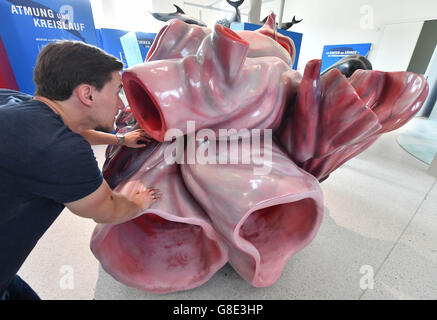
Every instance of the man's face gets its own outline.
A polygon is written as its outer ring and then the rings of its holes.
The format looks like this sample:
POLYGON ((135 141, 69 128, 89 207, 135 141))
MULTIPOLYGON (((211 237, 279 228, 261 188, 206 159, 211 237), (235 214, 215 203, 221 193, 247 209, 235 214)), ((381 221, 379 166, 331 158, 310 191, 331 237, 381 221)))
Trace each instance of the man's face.
POLYGON ((112 132, 114 129, 114 121, 120 109, 123 109, 125 106, 119 95, 122 88, 122 83, 120 73, 117 71, 113 71, 111 81, 107 82, 104 86, 100 91, 96 91, 93 95, 94 104, 96 107, 94 115, 95 116, 96 130, 107 132, 112 132))

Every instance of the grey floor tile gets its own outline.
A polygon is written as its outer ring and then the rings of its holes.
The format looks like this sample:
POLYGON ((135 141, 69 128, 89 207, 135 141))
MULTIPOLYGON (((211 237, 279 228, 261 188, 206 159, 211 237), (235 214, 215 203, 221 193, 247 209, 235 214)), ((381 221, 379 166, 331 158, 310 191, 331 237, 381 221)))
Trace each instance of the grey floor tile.
MULTIPOLYGON (((427 165, 412 157, 400 148, 396 141, 396 132, 382 137, 370 148, 338 169, 321 185, 324 193, 325 216, 318 234, 312 243, 289 260, 279 280, 269 288, 255 288, 246 283, 229 265, 224 266, 204 285, 191 290, 163 295, 150 294, 123 285, 115 280, 103 270, 89 249, 89 241, 95 225, 93 221, 77 217, 66 210, 40 241, 19 272, 44 299, 150 299, 358 299, 363 293, 360 284, 363 274, 359 272, 363 266, 369 266, 376 270, 380 270, 376 276, 374 289, 364 293, 363 299, 400 298, 420 298, 432 296, 436 291, 436 280, 433 276, 436 272, 436 209, 437 187, 422 201, 436 179, 426 173, 427 165), (62 266, 71 266, 74 271, 75 289, 61 289, 60 283, 65 273, 62 266), (396 247, 396 241, 402 239, 396 247)), ((93 148, 100 166, 103 166, 105 146, 98 146, 93 148)))
POLYGON ((437 299, 437 191, 437 183, 433 188, 412 220, 406 229, 399 242, 394 248, 376 276, 373 290, 367 290, 362 298, 367 299, 437 299))

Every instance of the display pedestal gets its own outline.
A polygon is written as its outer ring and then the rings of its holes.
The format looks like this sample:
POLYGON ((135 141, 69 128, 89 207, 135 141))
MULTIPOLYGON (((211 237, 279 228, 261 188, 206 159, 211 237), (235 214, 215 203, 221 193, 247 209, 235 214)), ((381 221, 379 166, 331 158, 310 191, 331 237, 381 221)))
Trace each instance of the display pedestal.
POLYGON ((400 134, 396 137, 398 142, 401 147, 415 157, 429 165, 434 160, 437 153, 437 122, 426 118, 415 117, 400 130, 400 134))

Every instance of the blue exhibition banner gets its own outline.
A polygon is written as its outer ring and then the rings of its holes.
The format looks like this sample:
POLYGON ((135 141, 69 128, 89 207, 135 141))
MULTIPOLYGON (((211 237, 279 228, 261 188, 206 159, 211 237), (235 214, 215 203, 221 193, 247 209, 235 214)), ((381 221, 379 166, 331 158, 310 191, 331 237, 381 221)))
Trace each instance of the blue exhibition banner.
POLYGON ((361 55, 367 57, 371 47, 371 43, 361 43, 359 44, 353 44, 331 45, 325 45, 323 49, 322 57, 322 61, 321 72, 322 72, 343 58, 350 55, 361 55))
MULTIPOLYGON (((276 30, 283 35, 288 37, 292 39, 295 45, 296 51, 296 55, 293 67, 293 69, 297 70, 298 60, 299 62, 300 51, 303 34, 280 29, 276 30)), ((249 23, 232 23, 231 25, 231 29, 235 31, 244 30, 254 31, 262 27, 261 25, 249 23)))
POLYGON ((97 41, 90 0, 42 0, 38 1, 24 0, 0 0, 0 35, 3 41, 9 61, 17 82, 20 91, 30 94, 34 94, 33 71, 37 56, 42 47, 51 42, 62 40, 74 40, 81 41, 97 46, 97 41))
MULTIPOLYGON (((121 41, 122 37, 129 33, 129 31, 115 29, 103 28, 97 30, 98 37, 101 42, 100 47, 108 53, 113 55, 119 59, 124 63, 125 67, 129 67, 129 64, 127 63, 126 54, 123 49, 121 41)), ((156 36, 156 33, 135 32, 142 58, 142 61, 144 61, 151 46, 156 36)))

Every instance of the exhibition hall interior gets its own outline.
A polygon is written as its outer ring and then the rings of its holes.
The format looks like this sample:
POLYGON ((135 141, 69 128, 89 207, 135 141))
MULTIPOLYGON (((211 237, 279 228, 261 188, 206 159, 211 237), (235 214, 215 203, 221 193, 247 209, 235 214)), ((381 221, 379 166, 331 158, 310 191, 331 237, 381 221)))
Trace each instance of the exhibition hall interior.
POLYGON ((33 76, 37 55, 47 44, 62 40, 80 41, 97 47, 123 62, 121 99, 124 105, 114 120, 114 131, 119 143, 90 146, 109 188, 128 198, 139 185, 159 189, 163 197, 128 221, 120 223, 96 223, 93 219, 82 217, 65 208, 39 240, 17 272, 43 300, 435 300, 437 293, 437 1, 433 0, 91 0, 0 0, 0 88, 22 93, 31 100, 36 91, 33 76), (140 128, 148 137, 143 148, 130 148, 123 144, 125 135, 140 128))

